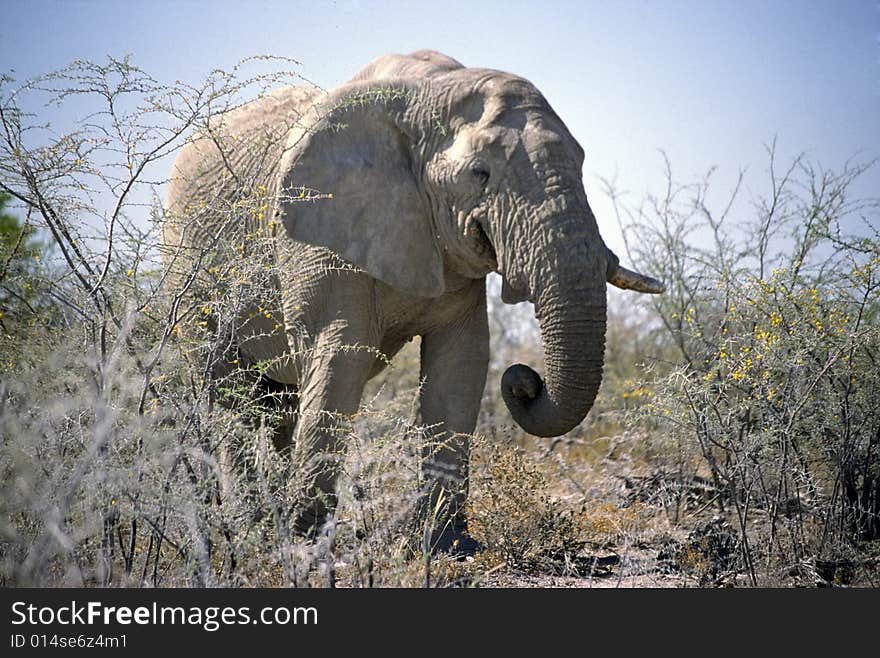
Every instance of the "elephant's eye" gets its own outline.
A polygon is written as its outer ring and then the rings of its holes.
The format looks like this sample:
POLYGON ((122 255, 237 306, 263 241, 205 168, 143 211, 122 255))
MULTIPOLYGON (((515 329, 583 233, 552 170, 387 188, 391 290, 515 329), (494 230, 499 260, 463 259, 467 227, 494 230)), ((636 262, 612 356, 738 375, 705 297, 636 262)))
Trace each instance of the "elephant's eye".
POLYGON ((487 163, 482 160, 477 160, 470 164, 470 172, 479 185, 481 189, 484 189, 488 183, 490 176, 490 171, 487 163))

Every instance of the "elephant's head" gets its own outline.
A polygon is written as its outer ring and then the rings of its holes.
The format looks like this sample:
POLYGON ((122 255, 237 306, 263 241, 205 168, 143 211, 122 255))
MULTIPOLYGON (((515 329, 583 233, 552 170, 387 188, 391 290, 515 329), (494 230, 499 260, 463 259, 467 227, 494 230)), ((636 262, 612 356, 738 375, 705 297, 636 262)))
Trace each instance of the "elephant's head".
POLYGON ((502 395, 515 421, 529 433, 540 436, 556 436, 574 428, 592 407, 602 376, 606 311, 606 282, 644 292, 662 292, 661 283, 622 268, 602 240, 582 184, 583 150, 535 86, 521 78, 494 70, 469 69, 438 53, 423 51, 413 55, 385 57, 368 66, 348 84, 334 91, 289 139, 281 191, 293 197, 285 209, 285 225, 293 238, 326 246, 389 285, 416 295, 438 297, 455 277, 481 278, 493 270, 503 275, 503 301, 532 300, 539 321, 545 356, 545 381, 526 365, 511 366, 502 377, 502 395), (296 203, 304 188, 333 195, 313 202, 296 203))

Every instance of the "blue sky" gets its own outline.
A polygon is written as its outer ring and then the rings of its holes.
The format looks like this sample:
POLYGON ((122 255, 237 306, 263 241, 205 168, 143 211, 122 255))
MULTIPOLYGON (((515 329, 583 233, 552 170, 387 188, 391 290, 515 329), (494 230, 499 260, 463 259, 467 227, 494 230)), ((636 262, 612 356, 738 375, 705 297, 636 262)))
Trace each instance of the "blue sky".
MULTIPOLYGON (((783 159, 802 152, 831 168, 858 154, 863 160, 880 156, 880 4, 873 1, 704 0, 700 1, 444 1, 290 0, 286 2, 205 0, 132 2, 95 0, 3 0, 0 24, 0 71, 14 70, 18 80, 63 66, 75 58, 98 59, 130 53, 134 62, 159 79, 198 81, 213 67, 228 67, 247 54, 268 53, 292 57, 302 63, 301 73, 326 88, 341 83, 378 54, 437 48, 469 65, 502 69, 528 77, 540 88, 586 150, 585 182, 602 230, 613 249, 620 246, 617 228, 595 177, 613 177, 636 197, 662 186, 662 162, 657 149, 666 150, 679 180, 691 180, 717 164, 719 185, 729 185, 740 168, 748 168, 751 191, 759 191, 766 162, 763 145, 776 138, 783 159)), ((863 193, 880 192, 880 169, 859 188, 863 193)))

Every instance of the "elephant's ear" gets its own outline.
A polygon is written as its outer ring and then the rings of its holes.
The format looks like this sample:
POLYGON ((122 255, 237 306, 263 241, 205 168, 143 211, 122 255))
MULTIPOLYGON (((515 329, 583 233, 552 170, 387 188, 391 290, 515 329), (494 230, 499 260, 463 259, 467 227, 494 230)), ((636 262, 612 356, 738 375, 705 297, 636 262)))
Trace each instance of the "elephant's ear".
POLYGON ((288 235, 297 241, 327 248, 376 278, 401 291, 421 296, 438 297, 444 290, 443 261, 428 207, 420 194, 413 163, 414 129, 404 122, 413 91, 403 91, 389 83, 381 88, 355 83, 333 93, 303 121, 305 127, 292 130, 281 166, 279 197, 283 223, 288 235))

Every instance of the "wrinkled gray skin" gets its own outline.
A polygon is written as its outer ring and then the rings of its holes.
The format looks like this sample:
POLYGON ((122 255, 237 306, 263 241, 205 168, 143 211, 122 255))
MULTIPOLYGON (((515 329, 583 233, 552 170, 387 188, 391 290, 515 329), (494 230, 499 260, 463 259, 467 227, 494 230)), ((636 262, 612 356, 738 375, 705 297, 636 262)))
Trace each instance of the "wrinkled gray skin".
MULTIPOLYGON (((225 154, 225 161, 241 164, 261 157, 270 161, 272 193, 297 197, 300 187, 332 194, 332 199, 282 201, 276 211, 284 227, 276 232, 274 269, 282 291, 283 330, 273 329, 275 320, 242 319, 236 355, 245 364, 275 358, 266 376, 299 392, 299 405, 293 443, 311 452, 318 467, 315 490, 326 494, 305 525, 331 508, 335 473, 331 454, 339 448, 331 430, 336 421, 321 409, 352 415, 358 408, 365 383, 386 365, 377 352, 390 358, 411 338, 421 335, 422 423, 438 426, 438 437, 448 440, 446 449, 425 458, 424 473, 434 496, 445 489, 453 501, 447 529, 437 540, 445 546, 467 530, 463 513, 469 449, 466 435, 475 428, 489 357, 485 278, 492 271, 502 274, 504 302, 532 301, 539 321, 545 356, 544 381, 527 365, 512 366, 501 379, 503 397, 514 420, 528 433, 545 437, 561 435, 579 424, 593 405, 602 376, 606 311, 606 282, 644 292, 662 292, 660 283, 622 268, 603 242, 582 184, 583 150, 538 90, 523 78, 493 70, 468 68, 433 50, 378 58, 346 84, 328 93, 292 86, 226 115, 224 132, 243 138, 225 154), (255 148, 254 133, 279 135, 286 148, 255 148), (336 253, 359 269, 327 271, 336 253)), ((185 148, 176 162, 167 205, 169 214, 210 194, 232 196, 234 189, 214 146, 199 139, 185 148)), ((206 229, 182 233, 176 225, 165 227, 169 245, 204 246, 219 229, 208 222, 206 229)))

